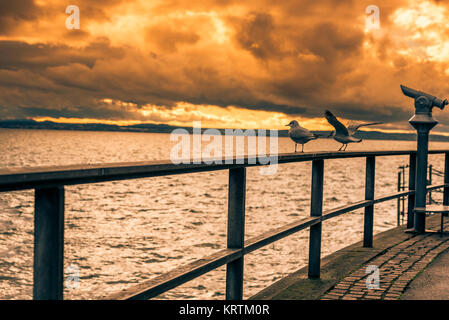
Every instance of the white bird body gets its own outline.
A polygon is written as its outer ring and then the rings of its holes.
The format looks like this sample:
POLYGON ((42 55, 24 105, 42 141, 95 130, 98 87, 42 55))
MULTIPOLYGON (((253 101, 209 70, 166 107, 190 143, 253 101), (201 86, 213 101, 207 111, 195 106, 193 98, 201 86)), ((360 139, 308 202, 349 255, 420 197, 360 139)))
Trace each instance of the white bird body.
POLYGON ((373 125, 378 124, 383 124, 380 122, 364 123, 357 125, 351 125, 347 127, 338 120, 330 111, 326 110, 325 112, 325 116, 327 120, 335 129, 331 134, 334 139, 343 144, 338 151, 346 150, 347 144, 352 143, 358 143, 362 141, 362 139, 357 138, 353 136, 357 131, 360 127, 373 125))
POLYGON ((335 134, 333 137, 335 140, 343 144, 354 143, 358 143, 362 141, 362 139, 360 139, 350 136, 346 136, 335 134))
POLYGON ((303 152, 304 144, 310 141, 318 138, 319 136, 311 132, 305 128, 299 125, 299 124, 296 120, 292 120, 287 126, 291 127, 290 128, 288 134, 291 139, 295 142, 295 153, 296 151, 296 144, 301 144, 302 146, 302 151, 300 152, 303 152))

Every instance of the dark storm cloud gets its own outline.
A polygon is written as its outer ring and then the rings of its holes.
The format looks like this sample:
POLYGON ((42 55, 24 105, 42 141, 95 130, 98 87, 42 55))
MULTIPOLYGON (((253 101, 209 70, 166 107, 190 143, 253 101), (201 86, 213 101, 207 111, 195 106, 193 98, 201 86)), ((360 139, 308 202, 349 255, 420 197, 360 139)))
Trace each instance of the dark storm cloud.
POLYGON ((361 30, 349 27, 340 27, 334 23, 324 22, 306 29, 301 37, 300 45, 315 55, 324 59, 325 62, 333 62, 337 59, 339 61, 352 58, 359 53, 363 39, 363 34, 361 30))
MULTIPOLYGON (((156 53, 152 59, 142 60, 133 56, 133 50, 128 51, 124 59, 128 65, 102 63, 94 68, 95 61, 102 58, 111 63, 114 58, 109 50, 94 50, 93 45, 77 51, 69 46, 54 46, 46 44, 31 45, 15 42, 0 43, 0 68, 37 72, 33 77, 37 79, 42 77, 52 84, 45 89, 60 96, 47 104, 52 105, 56 101, 67 100, 64 104, 85 105, 90 102, 67 93, 65 87, 73 91, 82 90, 82 94, 91 94, 90 98, 100 99, 104 97, 125 100, 131 99, 138 104, 152 103, 170 106, 181 100, 197 104, 209 104, 223 106, 233 105, 255 110, 279 111, 289 114, 299 114, 310 117, 317 114, 315 105, 329 93, 339 77, 349 69, 351 59, 358 55, 362 38, 360 31, 330 22, 320 22, 304 25, 301 18, 324 8, 331 12, 340 8, 339 2, 329 1, 325 4, 303 0, 300 5, 287 1, 284 6, 277 4, 273 6, 295 13, 298 17, 273 15, 269 10, 253 10, 259 7, 255 2, 248 2, 248 14, 241 17, 229 17, 230 25, 234 31, 231 35, 237 47, 248 52, 260 61, 259 69, 265 69, 264 61, 268 60, 277 65, 278 72, 273 73, 271 79, 249 78, 246 70, 232 70, 232 66, 220 65, 205 53, 193 60, 191 54, 182 51, 183 45, 195 45, 200 39, 200 35, 193 30, 185 29, 182 21, 176 19, 166 23, 154 25, 146 29, 145 39, 156 46, 156 53), (298 54, 311 55, 317 60, 310 61, 296 58, 298 54), (164 53, 171 54, 180 51, 179 57, 168 56, 164 53), (224 68, 230 68, 232 76, 228 76, 224 68), (265 93, 271 93, 273 98, 267 99, 265 93)), ((103 19, 107 8, 118 5, 121 1, 105 1, 95 2, 81 1, 79 4, 83 17, 103 19)), ((171 1, 164 4, 169 13, 175 10, 169 4, 189 9, 225 7, 230 4, 222 1, 184 2, 171 1)), ((104 118, 112 115, 108 111, 93 105, 96 110, 102 110, 104 118)), ((45 99, 50 98, 46 92, 39 97, 45 99)), ((22 88, 31 86, 28 80, 22 88)), ((85 109, 86 117, 93 114, 85 109)), ((17 89, 21 80, 16 79, 17 89)), ((32 91, 44 91, 41 87, 32 91)), ((25 100, 18 105, 26 105, 25 100)))
POLYGON ((35 4, 33 0, 16 0, 12 1, 8 0, 2 0, 0 3, 0 35, 7 34, 15 28, 21 23, 25 21, 36 20, 40 12, 40 10, 35 4))
MULTIPOLYGON (((259 101, 253 100, 255 101, 238 101, 232 102, 231 100, 231 105, 235 105, 251 110, 255 110, 274 111, 281 112, 287 114, 293 115, 304 114, 308 111, 308 108, 299 106, 282 104, 276 104, 272 102, 264 100, 259 101)), ((222 106, 226 106, 224 103, 222 106)))
POLYGON ((278 33, 274 24, 273 18, 270 14, 264 13, 251 13, 248 18, 243 21, 237 26, 236 39, 239 45, 244 49, 249 51, 256 57, 262 59, 279 58, 282 54, 277 38, 278 33))
POLYGON ((328 109, 333 111, 337 115, 344 115, 345 118, 361 121, 380 121, 386 123, 403 121, 408 120, 411 116, 413 110, 411 108, 410 110, 402 109, 397 106, 381 105, 374 108, 365 106, 358 103, 350 103, 352 102, 345 103, 338 102, 329 105, 328 109))
POLYGON ((34 117, 43 116, 84 117, 106 119, 145 119, 138 111, 141 105, 149 104, 170 107, 181 101, 196 104, 240 107, 252 110, 276 111, 306 117, 321 117, 324 109, 333 110, 338 116, 353 120, 393 122, 409 120, 411 102, 402 96, 399 89, 400 83, 438 94, 449 94, 444 68, 434 61, 413 61, 411 57, 398 53, 399 49, 408 49, 397 45, 397 35, 389 31, 393 24, 390 15, 408 0, 380 1, 382 34, 375 36, 363 31, 365 7, 372 1, 311 0, 288 0, 277 2, 266 0, 230 1, 218 0, 163 0, 153 8, 142 9, 143 3, 120 0, 80 0, 75 3, 80 7, 82 26, 81 30, 68 31, 63 26, 66 1, 49 2, 39 7, 30 0, 4 2, 0 3, 0 32, 8 30, 1 21, 14 21, 20 31, 20 25, 41 17, 50 27, 56 13, 60 14, 55 21, 54 35, 42 35, 42 41, 26 41, 12 38, 0 42, 0 117, 34 117), (113 99, 135 103, 135 108, 125 108, 101 103, 102 99, 113 99), (223 24, 225 31, 217 36, 217 20, 223 24), (96 39, 97 28, 110 39, 96 39), (129 34, 114 35, 130 25, 129 34), (131 18, 119 22, 120 17, 131 12, 131 18), (116 22, 120 24, 120 28, 112 30, 116 22), (368 43, 370 51, 363 49, 368 43))
POLYGON ((33 44, 33 45, 17 41, 0 41, 0 69, 9 69, 13 70, 18 69, 44 69, 52 66, 65 65, 72 63, 80 63, 90 67, 92 67, 95 61, 95 58, 86 56, 67 46, 55 46, 44 44, 33 44))
POLYGON ((255 97, 254 97, 249 94, 245 94, 247 95, 242 95, 241 99, 229 98, 226 99, 213 96, 209 98, 204 97, 196 99, 189 99, 188 103, 189 102, 195 104, 204 104, 222 106, 220 107, 236 106, 250 110, 256 110, 271 111, 280 112, 291 115, 306 114, 309 108, 300 106, 283 104, 277 104, 267 100, 259 100, 255 97))
MULTIPOLYGON (((354 70, 358 68, 358 61, 362 59, 360 51, 361 45, 363 39, 358 31, 351 33, 326 23, 307 30, 304 37, 299 41, 298 48, 300 48, 304 55, 310 55, 314 58, 311 60, 303 60, 299 57, 293 64, 287 64, 288 69, 283 73, 273 75, 273 80, 270 84, 270 91, 275 93, 292 101, 297 101, 303 104, 318 106, 337 100, 345 88, 340 88, 343 78, 346 86, 351 86, 351 76, 354 70), (328 35, 325 30, 329 31, 328 35)), ((357 81, 359 85, 366 80, 362 77, 358 77, 357 81)), ((310 111, 314 114, 313 110, 310 111)))
POLYGON ((113 111, 98 106, 96 101, 105 97, 104 86, 108 80, 102 76, 92 72, 98 62, 106 58, 110 60, 123 58, 123 49, 111 47, 107 39, 98 39, 83 48, 79 49, 64 45, 32 44, 16 41, 0 41, 0 101, 0 117, 10 118, 19 117, 52 116, 62 116, 71 114, 81 116, 82 113, 96 115, 97 117, 123 115, 124 112, 113 111))
POLYGON ((107 57, 110 58, 122 56, 123 50, 109 47, 108 40, 101 39, 82 49, 78 49, 63 45, 33 44, 28 44, 24 42, 14 41, 0 41, 0 69, 11 69, 9 70, 26 69, 31 70, 72 64, 73 63, 78 63, 86 66, 92 68, 97 60, 107 57))
POLYGON ((89 104, 89 106, 78 106, 75 108, 70 107, 66 108, 52 109, 32 107, 24 107, 19 110, 23 115, 27 115, 33 117, 50 117, 57 118, 61 117, 68 118, 93 118, 102 119, 106 114, 110 120, 111 119, 120 120, 135 119, 140 116, 133 113, 122 109, 118 107, 114 108, 109 107, 104 104, 96 104, 89 104), (92 105, 96 106, 92 109, 92 105))

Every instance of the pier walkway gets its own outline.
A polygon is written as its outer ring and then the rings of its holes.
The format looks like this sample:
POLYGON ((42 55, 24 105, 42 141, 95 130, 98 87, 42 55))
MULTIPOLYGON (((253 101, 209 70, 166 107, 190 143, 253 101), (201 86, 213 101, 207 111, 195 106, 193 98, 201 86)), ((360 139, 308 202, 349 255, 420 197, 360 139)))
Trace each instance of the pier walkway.
MULTIPOLYGON (((415 235, 405 232, 405 225, 380 234, 375 237, 372 248, 363 248, 362 243, 358 243, 337 252, 323 259, 321 279, 308 279, 306 267, 274 284, 256 295, 251 299, 282 299, 291 300, 302 299, 325 300, 371 300, 424 299, 449 299, 449 293, 446 292, 449 281, 445 273, 441 276, 440 271, 445 268, 449 268, 443 261, 449 261, 449 232, 441 236, 439 232, 439 215, 427 217, 428 231, 423 234, 415 235), (369 280, 375 275, 368 266, 378 267, 379 285, 374 288, 370 288, 366 283, 375 284, 369 280)), ((449 223, 444 223, 447 229, 449 223)))

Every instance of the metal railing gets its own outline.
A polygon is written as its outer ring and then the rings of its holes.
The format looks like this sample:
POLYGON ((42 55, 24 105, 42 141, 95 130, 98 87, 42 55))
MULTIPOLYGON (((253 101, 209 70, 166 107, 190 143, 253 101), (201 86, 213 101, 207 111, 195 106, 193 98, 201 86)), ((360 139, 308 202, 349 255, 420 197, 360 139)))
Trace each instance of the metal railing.
MULTIPOLYGON (((265 165, 255 157, 234 158, 233 164, 226 163, 174 164, 169 161, 162 161, 110 164, 29 168, 8 168, 0 169, 0 192, 35 189, 33 299, 63 299, 64 221, 64 186, 120 180, 221 170, 229 170, 227 248, 183 266, 174 269, 167 273, 112 295, 109 299, 149 299, 226 264, 226 299, 234 300, 243 298, 243 267, 245 255, 269 244, 302 230, 309 228, 310 236, 309 247, 308 274, 310 278, 320 278, 321 246, 321 226, 323 221, 357 209, 364 208, 364 226, 363 247, 373 247, 373 220, 375 204, 399 198, 403 196, 408 196, 407 228, 413 227, 413 212, 415 197, 416 150, 400 151, 350 152, 327 152, 278 155, 278 164, 287 163, 312 161, 312 175, 310 217, 268 231, 244 242, 246 179, 246 168, 265 165), (366 157, 365 198, 361 201, 323 212, 322 208, 323 200, 324 160, 366 157), (409 154, 409 185, 407 191, 401 191, 375 198, 375 159, 380 156, 400 156, 409 154)), ((444 184, 427 186, 427 191, 444 188, 443 203, 449 205, 449 150, 428 151, 432 154, 445 154, 444 184)))
MULTIPOLYGON (((408 189, 406 182, 406 169, 410 167, 408 165, 402 165, 398 167, 397 178, 397 191, 404 191, 408 189)), ((397 199, 397 226, 403 224, 406 211, 405 200, 406 202, 406 196, 402 196, 397 199)), ((433 177, 435 175, 439 177, 444 177, 444 172, 441 171, 434 168, 431 163, 428 167, 428 174, 427 185, 432 185, 433 177)), ((437 204, 438 202, 433 199, 432 195, 432 191, 427 192, 427 204, 437 204)), ((443 192, 437 189, 435 192, 443 192)))

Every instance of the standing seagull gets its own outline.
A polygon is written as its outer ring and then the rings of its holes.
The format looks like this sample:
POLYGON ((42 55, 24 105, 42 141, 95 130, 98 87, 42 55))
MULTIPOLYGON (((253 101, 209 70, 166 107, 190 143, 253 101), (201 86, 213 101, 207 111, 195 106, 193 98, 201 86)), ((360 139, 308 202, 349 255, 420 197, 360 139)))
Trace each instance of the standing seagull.
POLYGON ((335 129, 331 134, 334 139, 343 144, 338 151, 345 151, 348 143, 358 143, 362 141, 362 139, 357 138, 353 136, 357 131, 360 127, 373 125, 378 124, 383 124, 380 122, 364 123, 357 125, 351 125, 347 127, 338 120, 330 111, 326 110, 325 112, 325 116, 327 120, 335 129))
POLYGON ((289 136, 295 143, 295 152, 298 152, 296 151, 297 145, 298 143, 302 145, 301 153, 302 152, 304 152, 304 144, 312 140, 319 138, 319 136, 300 126, 298 122, 296 120, 292 120, 289 124, 285 125, 290 127, 289 132, 288 131, 289 136))

